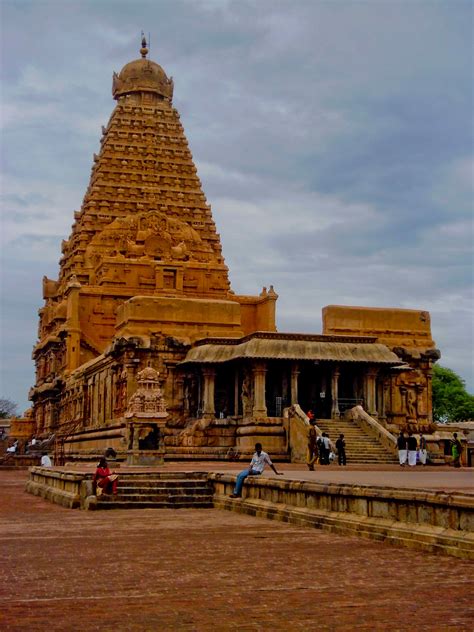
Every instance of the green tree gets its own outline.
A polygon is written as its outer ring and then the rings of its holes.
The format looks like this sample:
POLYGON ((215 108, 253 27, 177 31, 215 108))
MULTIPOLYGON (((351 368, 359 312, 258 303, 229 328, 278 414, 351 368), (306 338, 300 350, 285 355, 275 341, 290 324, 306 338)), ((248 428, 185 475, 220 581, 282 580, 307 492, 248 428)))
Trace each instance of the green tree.
POLYGON ((435 421, 452 422, 474 420, 474 396, 467 392, 464 380, 450 369, 439 365, 435 365, 433 373, 433 417, 435 421))

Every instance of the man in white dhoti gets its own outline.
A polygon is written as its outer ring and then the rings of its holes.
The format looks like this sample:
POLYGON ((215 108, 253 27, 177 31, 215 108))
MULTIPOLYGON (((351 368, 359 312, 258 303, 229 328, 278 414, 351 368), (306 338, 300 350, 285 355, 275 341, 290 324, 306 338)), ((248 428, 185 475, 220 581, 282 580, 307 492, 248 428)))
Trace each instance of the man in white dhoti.
POLYGON ((417 448, 418 446, 416 437, 409 431, 407 440, 408 458, 408 465, 414 467, 412 466, 416 466, 417 448))
POLYGON ((407 447, 406 438, 401 430, 397 440, 397 444, 399 459, 400 466, 404 466, 406 462, 407 458, 407 447))
POLYGON ((425 466, 427 461, 427 445, 426 440, 422 433, 420 433, 419 438, 419 460, 422 465, 425 466))

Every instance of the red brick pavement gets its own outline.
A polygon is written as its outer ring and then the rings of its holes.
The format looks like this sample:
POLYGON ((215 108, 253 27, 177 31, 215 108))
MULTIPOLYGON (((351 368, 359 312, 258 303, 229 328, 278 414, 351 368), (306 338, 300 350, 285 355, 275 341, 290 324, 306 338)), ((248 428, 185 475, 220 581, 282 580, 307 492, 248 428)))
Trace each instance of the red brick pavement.
POLYGON ((472 630, 474 621, 474 563, 407 550, 378 543, 216 510, 125 510, 93 512, 66 509, 22 492, 27 472, 0 472, 0 541, 3 561, 0 566, 0 629, 10 631, 164 631, 357 630, 472 630))

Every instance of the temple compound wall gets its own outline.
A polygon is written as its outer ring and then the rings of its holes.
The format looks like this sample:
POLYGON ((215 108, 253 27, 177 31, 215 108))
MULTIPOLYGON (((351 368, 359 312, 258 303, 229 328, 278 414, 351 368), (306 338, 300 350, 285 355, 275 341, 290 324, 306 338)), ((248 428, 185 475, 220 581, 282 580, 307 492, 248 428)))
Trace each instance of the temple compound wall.
POLYGON ((80 210, 75 211, 71 235, 62 242, 58 279, 43 278, 44 305, 39 311, 38 340, 33 352, 37 375, 32 391, 34 433, 39 437, 62 436, 76 455, 97 453, 109 446, 124 454, 142 449, 173 449, 175 455, 207 456, 233 448, 249 453, 259 438, 275 454, 285 459, 288 448, 283 418, 285 409, 298 403, 304 411, 312 407, 319 418, 336 418, 357 404, 392 429, 428 429, 431 422, 431 369, 439 354, 431 337, 429 315, 426 311, 330 306, 323 308, 323 334, 279 333, 276 326, 276 293, 271 285, 254 296, 238 295, 232 289, 211 209, 205 198, 177 110, 172 105, 174 83, 160 66, 147 58, 146 41, 142 41, 141 58, 128 63, 113 79, 112 95, 118 103, 102 133, 99 153, 94 154, 90 180, 80 210), (158 390, 151 396, 140 381, 146 370, 155 372, 150 380, 158 390), (149 396, 147 409, 138 414, 136 403, 149 396), (159 403, 154 420, 150 402, 159 403))

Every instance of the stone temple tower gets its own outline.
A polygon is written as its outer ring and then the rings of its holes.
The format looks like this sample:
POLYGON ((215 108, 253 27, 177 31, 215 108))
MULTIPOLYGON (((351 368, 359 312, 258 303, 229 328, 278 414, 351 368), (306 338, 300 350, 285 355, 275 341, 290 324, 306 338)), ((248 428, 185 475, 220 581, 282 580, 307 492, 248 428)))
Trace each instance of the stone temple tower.
MULTIPOLYGON (((44 307, 39 310, 39 340, 33 351, 36 368, 36 384, 30 393, 39 432, 51 431, 59 424, 79 417, 89 424, 91 412, 67 386, 77 370, 102 356, 119 340, 133 340, 137 346, 152 348, 149 337, 171 336, 183 346, 206 336, 238 337, 259 329, 275 331, 275 294, 265 292, 260 296, 237 296, 232 292, 214 220, 201 186, 178 112, 172 105, 173 83, 160 65, 150 60, 146 43, 143 38, 140 58, 125 65, 120 73, 113 75, 112 95, 117 104, 106 127, 102 128, 99 152, 94 155, 90 181, 80 210, 74 213, 74 223, 69 238, 63 241, 58 280, 43 279, 44 307), (76 402, 71 410, 71 396, 76 402)), ((95 415, 115 417, 112 403, 107 414, 101 409, 113 390, 110 385, 107 396, 103 395, 95 415)))

